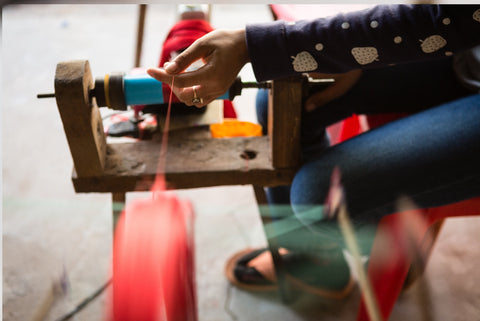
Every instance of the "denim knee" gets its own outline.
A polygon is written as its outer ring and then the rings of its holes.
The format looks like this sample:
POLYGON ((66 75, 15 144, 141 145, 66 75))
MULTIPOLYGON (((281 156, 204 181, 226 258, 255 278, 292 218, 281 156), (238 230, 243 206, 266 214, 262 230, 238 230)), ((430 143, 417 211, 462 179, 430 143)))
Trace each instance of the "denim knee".
POLYGON ((268 131, 268 90, 266 89, 259 89, 256 96, 256 114, 258 123, 262 126, 262 131, 263 135, 267 135, 268 131))
POLYGON ((326 198, 328 192, 331 170, 317 166, 319 164, 305 163, 296 174, 292 183, 291 188, 290 196, 292 208, 297 215, 301 215, 302 213, 315 216, 319 220, 323 219, 322 215, 323 209, 323 204, 326 198))

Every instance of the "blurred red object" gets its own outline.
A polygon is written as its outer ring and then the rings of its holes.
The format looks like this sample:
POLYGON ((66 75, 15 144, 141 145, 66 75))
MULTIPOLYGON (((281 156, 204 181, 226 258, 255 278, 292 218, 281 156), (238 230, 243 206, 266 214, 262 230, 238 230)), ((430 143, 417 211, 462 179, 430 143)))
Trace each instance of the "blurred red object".
POLYGON ((113 266, 113 289, 108 320, 113 321, 197 321, 197 311, 194 260, 193 225, 193 210, 188 202, 178 199, 175 195, 161 191, 153 191, 153 199, 134 201, 128 205, 118 221, 114 239, 113 266))
MULTIPOLYGON (((433 208, 410 210, 386 216, 380 222, 372 249, 368 266, 368 275, 373 287, 381 314, 384 320, 388 320, 399 295, 403 288, 416 253, 412 253, 412 245, 416 248, 422 259, 422 269, 426 265, 437 236, 429 237, 429 228, 433 227, 435 223, 441 223, 445 218, 465 216, 480 216, 480 197, 448 205, 433 208), (412 227, 412 222, 416 222, 416 224, 412 227)), ((357 321, 365 321, 370 320, 363 299, 360 306, 357 321)))

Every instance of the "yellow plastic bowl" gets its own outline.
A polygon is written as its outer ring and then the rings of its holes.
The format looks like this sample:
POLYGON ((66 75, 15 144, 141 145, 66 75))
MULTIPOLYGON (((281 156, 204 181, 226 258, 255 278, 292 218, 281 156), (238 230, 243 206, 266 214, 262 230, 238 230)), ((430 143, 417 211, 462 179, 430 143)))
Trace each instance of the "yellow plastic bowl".
POLYGON ((262 136, 262 129, 261 125, 249 122, 244 121, 240 121, 233 119, 227 119, 220 123, 210 125, 210 131, 213 138, 220 138, 243 137, 258 136, 262 136))

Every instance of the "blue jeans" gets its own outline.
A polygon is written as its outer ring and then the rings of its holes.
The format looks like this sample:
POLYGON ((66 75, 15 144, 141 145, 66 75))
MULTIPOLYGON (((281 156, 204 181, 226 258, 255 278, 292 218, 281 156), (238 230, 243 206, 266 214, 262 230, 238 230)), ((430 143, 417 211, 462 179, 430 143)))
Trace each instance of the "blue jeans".
MULTIPOLYGON (((411 64, 366 71, 356 86, 341 98, 317 109, 302 121, 302 130, 307 137, 302 137, 303 164, 297 173, 291 186, 284 186, 267 189, 267 196, 280 225, 286 217, 290 221, 289 225, 294 226, 293 221, 298 221, 297 228, 291 228, 285 233, 277 232, 280 245, 288 248, 315 253, 308 245, 335 242, 341 244, 342 240, 336 221, 326 220, 322 213, 322 207, 328 192, 333 167, 340 167, 348 211, 361 237, 361 246, 364 253, 369 253, 376 223, 384 216, 396 212, 395 203, 400 196, 406 196, 420 207, 438 206, 480 196, 480 94, 473 95, 458 84, 451 71, 449 58, 420 64, 411 64), (387 124, 332 147, 327 147, 325 143, 325 127, 353 113, 382 113, 386 112, 417 112, 410 116, 387 124), (292 211, 287 204, 292 204, 292 211)), ((260 93, 257 102, 258 122, 264 122, 266 113, 262 93, 260 93)))

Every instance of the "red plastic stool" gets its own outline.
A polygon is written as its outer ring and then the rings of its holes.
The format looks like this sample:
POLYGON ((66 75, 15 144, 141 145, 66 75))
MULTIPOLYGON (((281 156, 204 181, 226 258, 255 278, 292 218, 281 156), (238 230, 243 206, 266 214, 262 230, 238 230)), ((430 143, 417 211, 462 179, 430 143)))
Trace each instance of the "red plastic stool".
MULTIPOLYGON (((403 287, 413 260, 416 256, 411 247, 416 245, 417 252, 424 260, 425 265, 435 240, 427 236, 430 227, 448 217, 471 216, 480 216, 480 197, 444 206, 420 210, 412 210, 394 214, 384 217, 379 224, 376 237, 373 245, 368 268, 368 275, 377 300, 378 307, 383 320, 387 320, 403 287)), ((370 320, 366 310, 365 302, 362 298, 357 320, 362 321, 370 320)))

